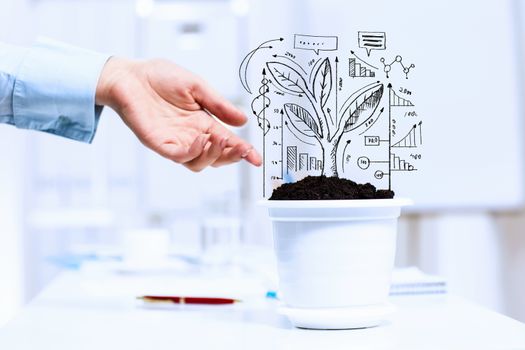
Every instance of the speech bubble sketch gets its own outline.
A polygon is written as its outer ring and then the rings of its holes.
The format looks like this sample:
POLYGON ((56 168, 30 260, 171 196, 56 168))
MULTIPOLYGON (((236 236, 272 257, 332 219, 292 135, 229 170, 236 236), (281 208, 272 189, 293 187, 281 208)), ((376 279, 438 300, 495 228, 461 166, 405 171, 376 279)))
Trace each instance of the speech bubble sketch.
POLYGON ((312 50, 318 55, 320 51, 334 51, 338 49, 338 36, 314 36, 310 35, 294 34, 294 49, 312 50))
POLYGON ((367 55, 370 56, 372 50, 386 50, 386 32, 378 32, 358 31, 358 44, 360 48, 364 48, 367 52, 367 55))

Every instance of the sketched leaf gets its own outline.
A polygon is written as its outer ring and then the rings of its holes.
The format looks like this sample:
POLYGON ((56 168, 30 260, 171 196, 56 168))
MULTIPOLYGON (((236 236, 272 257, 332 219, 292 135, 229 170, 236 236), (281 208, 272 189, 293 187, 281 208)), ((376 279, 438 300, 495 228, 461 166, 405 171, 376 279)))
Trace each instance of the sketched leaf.
POLYGON ((315 74, 313 86, 313 93, 316 99, 320 104, 323 109, 326 104, 332 89, 332 71, 330 62, 327 57, 321 64, 317 70, 315 74))
POLYGON ((383 94, 384 88, 383 84, 377 83, 368 88, 360 90, 356 92, 357 96, 353 98, 343 112, 341 122, 344 122, 344 133, 348 132, 357 128, 360 126, 373 116, 381 100, 383 94))
POLYGON ((285 64, 278 62, 267 62, 266 64, 270 73, 273 77, 275 82, 284 89, 289 92, 296 93, 303 93, 307 90, 307 86, 306 82, 301 74, 291 67, 285 64))
POLYGON ((308 111, 302 107, 296 104, 288 103, 284 105, 285 112, 291 123, 297 131, 308 137, 315 137, 322 138, 322 135, 320 134, 319 127, 316 121, 308 111))

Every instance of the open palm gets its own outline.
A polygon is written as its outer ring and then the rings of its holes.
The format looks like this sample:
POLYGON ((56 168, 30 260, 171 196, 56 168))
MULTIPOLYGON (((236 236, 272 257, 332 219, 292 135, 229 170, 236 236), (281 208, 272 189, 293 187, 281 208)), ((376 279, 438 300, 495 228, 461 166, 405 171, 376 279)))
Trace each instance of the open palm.
POLYGON ((209 87, 203 80, 174 64, 164 60, 153 60, 141 62, 130 61, 119 58, 112 58, 106 64, 101 75, 97 89, 97 104, 108 105, 118 113, 143 144, 161 155, 185 166, 193 171, 199 171, 210 165, 219 166, 236 162, 244 158, 253 165, 260 166, 261 158, 251 145, 231 132, 221 121, 232 126, 240 126, 246 122, 246 118, 242 112, 209 87))

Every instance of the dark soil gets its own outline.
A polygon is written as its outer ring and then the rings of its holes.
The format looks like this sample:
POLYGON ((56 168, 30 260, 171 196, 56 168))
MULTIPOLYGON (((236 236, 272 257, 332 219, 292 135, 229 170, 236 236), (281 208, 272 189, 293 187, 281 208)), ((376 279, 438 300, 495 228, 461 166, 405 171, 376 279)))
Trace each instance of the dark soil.
POLYGON ((376 187, 369 183, 363 184, 358 184, 353 181, 336 177, 316 176, 309 176, 295 183, 284 184, 274 190, 269 200, 338 200, 361 199, 389 199, 394 197, 394 192, 389 190, 377 190, 376 187))

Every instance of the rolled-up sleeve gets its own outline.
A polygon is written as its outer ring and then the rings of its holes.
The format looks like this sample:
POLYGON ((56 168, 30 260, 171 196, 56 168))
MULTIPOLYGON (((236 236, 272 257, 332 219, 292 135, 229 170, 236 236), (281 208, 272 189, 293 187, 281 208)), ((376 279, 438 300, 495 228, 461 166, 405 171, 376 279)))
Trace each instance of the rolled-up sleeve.
POLYGON ((102 107, 95 104, 95 93, 99 77, 103 67, 109 56, 63 44, 55 41, 45 40, 19 54, 21 59, 14 73, 14 80, 12 84, 12 119, 4 121, 17 126, 15 127, 42 131, 89 143, 93 140, 97 127, 102 107))

